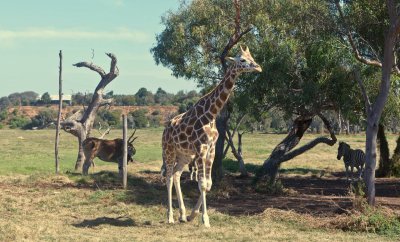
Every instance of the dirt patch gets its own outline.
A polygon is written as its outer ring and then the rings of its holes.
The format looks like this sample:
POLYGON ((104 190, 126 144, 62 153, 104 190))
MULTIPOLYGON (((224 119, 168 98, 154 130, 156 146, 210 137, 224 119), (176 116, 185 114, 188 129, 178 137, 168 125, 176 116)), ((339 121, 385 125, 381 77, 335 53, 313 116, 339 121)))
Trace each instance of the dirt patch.
MULTIPOLYGON (((352 209, 353 203, 353 197, 349 195, 349 183, 341 177, 336 176, 319 178, 307 176, 281 176, 280 178, 284 187, 292 191, 291 195, 277 196, 273 196, 257 193, 252 188, 252 178, 238 178, 231 176, 229 180, 238 192, 232 194, 226 198, 221 197, 215 200, 209 201, 209 205, 220 211, 233 215, 237 215, 256 214, 261 213, 268 208, 274 208, 284 210, 294 211, 298 213, 315 215, 316 216, 336 216, 340 214, 347 213, 352 209)), ((377 178, 376 183, 376 193, 377 205, 387 207, 394 210, 400 210, 400 179, 377 178)))

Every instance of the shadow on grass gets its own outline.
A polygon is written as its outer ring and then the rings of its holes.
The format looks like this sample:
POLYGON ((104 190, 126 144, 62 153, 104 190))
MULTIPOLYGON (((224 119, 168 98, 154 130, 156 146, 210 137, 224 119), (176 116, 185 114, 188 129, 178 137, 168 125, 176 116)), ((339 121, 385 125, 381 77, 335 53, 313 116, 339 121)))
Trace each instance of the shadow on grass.
MULTIPOLYGON (((319 175, 324 173, 324 170, 319 169, 307 168, 289 168, 287 169, 280 169, 279 172, 281 174, 285 174, 285 175, 289 174, 302 175, 319 175)), ((234 173, 239 172, 239 165, 237 161, 236 160, 228 159, 224 159, 223 162, 223 167, 228 171, 234 173)), ((247 172, 251 173, 256 174, 257 170, 261 167, 260 165, 250 164, 245 164, 245 169, 246 167, 247 172)))
POLYGON ((100 218, 86 220, 86 219, 79 223, 75 224, 73 224, 74 227, 81 228, 93 228, 102 225, 110 225, 120 227, 124 227, 137 226, 136 222, 133 219, 125 217, 109 218, 111 217, 98 217, 100 218))
MULTIPOLYGON (((223 165, 224 169, 228 171, 233 173, 238 172, 239 172, 239 165, 238 161, 230 159, 224 159, 223 161, 223 165)), ((252 173, 256 173, 260 166, 252 164, 245 164, 245 169, 246 167, 247 172, 252 173)))
POLYGON ((319 169, 307 168, 289 168, 285 169, 281 169, 278 171, 282 174, 289 174, 306 175, 310 174, 313 175, 319 175, 325 172, 324 171, 324 170, 319 169))
MULTIPOLYGON (((150 171, 150 169, 133 174, 128 174, 127 181, 128 188, 125 190, 117 192, 115 198, 119 201, 127 203, 134 203, 142 205, 152 205, 167 204, 167 192, 165 183, 159 172, 150 171)), ((87 176, 83 176, 79 174, 71 173, 68 174, 69 178, 75 181, 73 186, 81 189, 106 190, 117 190, 122 189, 122 178, 120 178, 117 172, 105 171, 99 171, 101 172, 90 174, 87 176)), ((183 193, 190 203, 195 202, 199 195, 197 182, 193 181, 190 181, 188 172, 184 172, 182 175, 181 184, 182 191, 183 193)))

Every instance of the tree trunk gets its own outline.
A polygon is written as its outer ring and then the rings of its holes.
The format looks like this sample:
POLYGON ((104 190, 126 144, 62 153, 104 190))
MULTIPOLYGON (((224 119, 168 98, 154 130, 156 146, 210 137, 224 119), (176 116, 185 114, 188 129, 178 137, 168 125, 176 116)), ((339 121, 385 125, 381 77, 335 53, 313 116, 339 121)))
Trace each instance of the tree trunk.
POLYGON ((397 140, 397 144, 392 157, 392 165, 393 163, 392 175, 399 177, 400 177, 400 134, 397 140))
POLYGON ((233 155, 234 155, 238 162, 239 166, 239 172, 242 174, 239 176, 244 177, 248 176, 247 170, 246 170, 243 157, 242 154, 242 141, 241 141, 243 133, 239 133, 238 131, 238 141, 239 141, 238 145, 238 149, 237 151, 233 141, 233 135, 230 131, 229 128, 226 133, 228 137, 227 138, 228 145, 231 149, 233 155))
POLYGON ((281 163, 281 159, 284 155, 295 147, 299 143, 305 132, 309 127, 312 122, 312 117, 304 117, 300 116, 294 120, 293 124, 290 131, 284 140, 277 145, 272 152, 268 159, 264 161, 264 163, 257 175, 260 179, 262 176, 267 175, 271 180, 275 180, 281 163))
POLYGON ((238 148, 237 152, 240 159, 238 159, 239 165, 239 172, 240 172, 242 177, 244 177, 248 176, 248 175, 243 158, 242 153, 242 139, 243 133, 239 133, 238 131, 238 148))
POLYGON ((371 123, 369 122, 367 126, 366 139, 366 156, 365 173, 364 178, 367 189, 367 196, 368 204, 374 207, 375 203, 375 178, 376 156, 377 141, 378 124, 376 123, 371 123))
POLYGON ((343 130, 342 123, 342 116, 340 111, 339 109, 338 116, 338 134, 342 134, 343 130))
POLYGON ((222 109, 219 115, 216 120, 216 126, 219 134, 215 148, 215 157, 213 162, 212 173, 213 182, 217 183, 222 179, 223 175, 223 171, 222 162, 224 155, 224 150, 226 135, 227 126, 229 117, 229 113, 227 109, 226 104, 222 109))
POLYGON ((82 143, 86 138, 86 134, 84 133, 82 133, 82 135, 77 136, 78 140, 78 151, 77 158, 75 166, 75 170, 77 171, 82 169, 83 164, 85 160, 85 156, 83 150, 82 143))
POLYGON ((387 177, 391 176, 392 165, 391 162, 389 148, 385 133, 385 127, 383 124, 379 124, 378 131, 377 136, 378 134, 378 145, 380 153, 379 167, 377 171, 376 172, 376 176, 379 177, 387 177))
POLYGON ((350 124, 349 120, 346 120, 346 135, 349 135, 350 133, 350 124))

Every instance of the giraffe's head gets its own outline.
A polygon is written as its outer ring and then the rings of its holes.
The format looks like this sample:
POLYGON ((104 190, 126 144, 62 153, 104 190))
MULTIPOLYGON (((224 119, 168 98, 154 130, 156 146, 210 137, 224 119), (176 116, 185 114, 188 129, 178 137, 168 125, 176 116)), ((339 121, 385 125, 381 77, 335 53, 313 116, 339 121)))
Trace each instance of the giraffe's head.
POLYGON ((233 58, 234 57, 228 57, 225 59, 233 64, 234 64, 234 68, 239 72, 252 72, 256 71, 257 72, 261 72, 262 70, 261 66, 255 62, 247 46, 241 47, 243 46, 240 46, 241 52, 240 54, 233 58))

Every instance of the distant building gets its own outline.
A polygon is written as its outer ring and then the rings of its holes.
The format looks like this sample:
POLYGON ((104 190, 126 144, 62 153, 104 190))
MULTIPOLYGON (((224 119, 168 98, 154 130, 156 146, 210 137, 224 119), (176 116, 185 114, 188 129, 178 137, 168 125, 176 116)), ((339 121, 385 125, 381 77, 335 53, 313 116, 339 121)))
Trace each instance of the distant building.
MULTIPOLYGON (((65 95, 64 93, 63 98, 63 102, 67 103, 68 105, 72 105, 72 95, 65 95)), ((52 105, 53 104, 58 104, 59 100, 59 95, 50 95, 52 105)))
MULTIPOLYGON (((72 95, 65 95, 64 93, 63 98, 63 103, 65 103, 69 105, 72 105, 72 95)), ((58 104, 59 102, 59 95, 50 95, 51 103, 52 104, 58 104)), ((39 100, 41 99, 41 95, 38 95, 40 96, 36 99, 39 100)))

